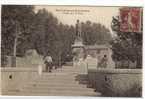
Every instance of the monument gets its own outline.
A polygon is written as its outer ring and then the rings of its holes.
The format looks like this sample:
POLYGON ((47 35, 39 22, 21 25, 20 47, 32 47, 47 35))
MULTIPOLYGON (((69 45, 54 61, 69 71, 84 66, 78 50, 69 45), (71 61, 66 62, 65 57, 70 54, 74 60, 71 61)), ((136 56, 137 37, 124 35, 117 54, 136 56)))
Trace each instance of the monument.
POLYGON ((79 21, 78 19, 76 23, 76 27, 75 40, 73 46, 72 44, 73 58, 73 64, 74 66, 78 66, 79 64, 79 66, 83 65, 81 66, 87 65, 87 67, 92 68, 97 68, 99 67, 99 63, 100 63, 104 55, 108 56, 107 57, 107 64, 106 68, 115 68, 115 64, 113 60, 112 59, 112 51, 110 45, 106 44, 102 44, 100 45, 96 44, 92 45, 85 45, 83 44, 82 33, 82 27, 80 22, 79 21))
POLYGON ((76 28, 75 39, 74 44, 72 46, 73 56, 74 54, 73 59, 73 64, 76 65, 77 65, 78 62, 79 64, 79 61, 84 59, 84 46, 82 38, 82 29, 81 24, 78 19, 76 23, 76 28))

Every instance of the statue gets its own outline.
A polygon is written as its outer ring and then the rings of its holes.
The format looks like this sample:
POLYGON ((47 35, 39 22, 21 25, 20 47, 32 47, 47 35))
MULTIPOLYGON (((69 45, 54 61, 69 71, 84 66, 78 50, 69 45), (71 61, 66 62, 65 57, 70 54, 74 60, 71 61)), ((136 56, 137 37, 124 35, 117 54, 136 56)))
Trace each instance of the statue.
POLYGON ((76 38, 77 40, 81 40, 82 35, 81 34, 82 30, 81 29, 81 23, 80 25, 79 20, 77 20, 76 27, 76 38))

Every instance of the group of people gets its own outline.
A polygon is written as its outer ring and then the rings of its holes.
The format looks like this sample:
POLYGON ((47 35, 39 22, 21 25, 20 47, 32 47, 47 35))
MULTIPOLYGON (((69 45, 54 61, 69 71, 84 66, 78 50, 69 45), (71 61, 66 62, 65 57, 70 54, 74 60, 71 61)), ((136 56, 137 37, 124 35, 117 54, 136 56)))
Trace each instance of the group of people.
POLYGON ((106 68, 108 64, 108 59, 107 55, 102 56, 104 57, 98 56, 99 57, 94 57, 90 55, 87 55, 87 57, 85 59, 86 64, 94 68, 97 68, 95 67, 100 68, 106 68))
MULTIPOLYGON (((51 71, 53 67, 53 61, 51 56, 49 55, 44 57, 44 61, 46 69, 46 71, 51 72, 51 71)), ((98 66, 98 67, 102 68, 106 68, 107 66, 107 64, 108 60, 107 55, 104 55, 102 59, 98 62, 98 61, 97 59, 98 64, 97 62, 98 66)))

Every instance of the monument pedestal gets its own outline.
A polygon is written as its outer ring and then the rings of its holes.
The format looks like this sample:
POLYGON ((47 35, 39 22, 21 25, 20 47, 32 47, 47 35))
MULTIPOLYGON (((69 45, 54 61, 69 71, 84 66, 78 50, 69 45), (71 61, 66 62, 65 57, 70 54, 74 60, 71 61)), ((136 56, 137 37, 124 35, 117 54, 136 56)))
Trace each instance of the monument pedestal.
POLYGON ((73 65, 77 66, 78 64, 79 66, 80 60, 81 62, 84 58, 84 46, 82 42, 83 41, 78 41, 76 40, 74 44, 72 46, 73 56, 74 54, 73 59, 73 65))

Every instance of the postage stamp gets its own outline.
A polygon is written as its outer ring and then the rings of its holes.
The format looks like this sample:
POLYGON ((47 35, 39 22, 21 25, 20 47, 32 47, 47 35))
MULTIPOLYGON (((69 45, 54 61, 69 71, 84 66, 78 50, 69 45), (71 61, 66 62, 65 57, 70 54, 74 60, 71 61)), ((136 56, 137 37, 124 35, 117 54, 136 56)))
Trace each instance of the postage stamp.
POLYGON ((121 8, 120 11, 120 16, 121 22, 120 27, 120 31, 127 32, 141 32, 141 20, 142 8, 133 7, 135 8, 131 7, 126 7, 128 8, 121 8))

